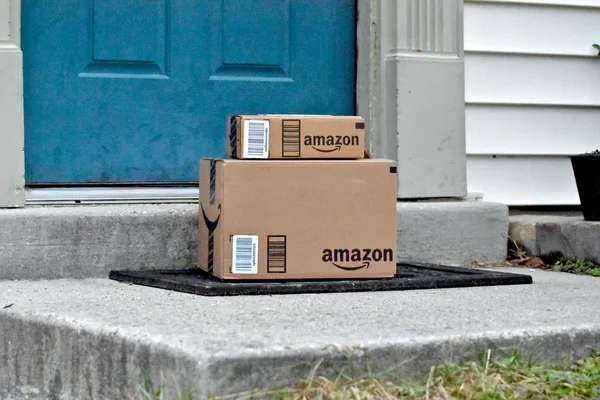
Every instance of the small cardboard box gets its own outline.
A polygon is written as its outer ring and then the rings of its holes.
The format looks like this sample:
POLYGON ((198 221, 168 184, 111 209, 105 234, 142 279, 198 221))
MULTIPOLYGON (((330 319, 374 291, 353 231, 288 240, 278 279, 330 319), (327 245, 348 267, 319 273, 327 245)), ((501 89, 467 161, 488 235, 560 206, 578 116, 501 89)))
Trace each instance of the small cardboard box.
POLYGON ((199 267, 221 279, 254 280, 325 279, 380 278, 394 276, 396 269, 396 166, 393 161, 376 159, 323 161, 240 160, 202 159, 200 163, 199 238, 199 267))
POLYGON ((297 115, 237 115, 229 118, 228 129, 228 153, 230 157, 238 159, 363 159, 365 148, 364 118, 356 116, 319 116, 297 115))

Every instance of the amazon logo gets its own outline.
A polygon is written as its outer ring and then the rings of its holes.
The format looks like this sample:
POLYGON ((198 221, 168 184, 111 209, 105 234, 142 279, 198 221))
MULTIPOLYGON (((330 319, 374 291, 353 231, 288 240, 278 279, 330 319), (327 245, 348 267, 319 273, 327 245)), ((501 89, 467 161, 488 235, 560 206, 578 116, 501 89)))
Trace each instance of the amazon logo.
POLYGON ((372 262, 386 262, 395 260, 394 259, 393 249, 357 249, 324 249, 322 255, 322 261, 332 263, 335 267, 347 271, 356 271, 365 268, 369 268, 372 262))
POLYGON ((221 213, 221 204, 218 205, 219 213, 218 217, 213 221, 211 221, 206 214, 206 213, 202 204, 201 205, 201 209, 204 222, 209 232, 210 233, 215 231, 218 225, 220 219, 221 213))
POLYGON ((304 145, 309 146, 318 151, 324 153, 329 153, 341 150, 342 146, 359 146, 359 137, 355 135, 351 136, 331 135, 307 135, 304 139, 304 145))

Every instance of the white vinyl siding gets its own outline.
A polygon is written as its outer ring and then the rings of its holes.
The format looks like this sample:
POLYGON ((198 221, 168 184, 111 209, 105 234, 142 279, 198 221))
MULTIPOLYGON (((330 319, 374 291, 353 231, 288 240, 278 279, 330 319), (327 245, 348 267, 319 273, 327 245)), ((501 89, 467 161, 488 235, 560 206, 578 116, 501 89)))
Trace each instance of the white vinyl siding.
POLYGON ((483 193, 484 200, 503 202, 510 205, 577 205, 579 201, 570 162, 568 156, 600 148, 600 59, 591 44, 600 42, 600 0, 544 1, 489 0, 485 1, 467 0, 465 4, 465 72, 467 166, 469 192, 483 193))

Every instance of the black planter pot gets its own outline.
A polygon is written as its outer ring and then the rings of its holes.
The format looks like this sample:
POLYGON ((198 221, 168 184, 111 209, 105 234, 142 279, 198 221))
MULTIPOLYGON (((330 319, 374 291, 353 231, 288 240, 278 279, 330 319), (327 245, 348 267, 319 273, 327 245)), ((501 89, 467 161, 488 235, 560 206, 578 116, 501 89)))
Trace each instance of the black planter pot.
POLYGON ((576 181, 583 214, 586 221, 600 221, 600 152, 593 153, 570 156, 576 181))

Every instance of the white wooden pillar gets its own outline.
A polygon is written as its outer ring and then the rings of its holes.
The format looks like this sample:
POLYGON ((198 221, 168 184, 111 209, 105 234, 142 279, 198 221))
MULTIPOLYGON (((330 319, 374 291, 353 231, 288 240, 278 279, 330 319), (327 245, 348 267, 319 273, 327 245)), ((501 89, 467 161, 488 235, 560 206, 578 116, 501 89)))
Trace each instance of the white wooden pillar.
POLYGON ((0 0, 0 207, 22 207, 25 202, 24 179, 24 131, 22 53, 20 46, 20 12, 21 0, 0 0))
POLYGON ((412 199, 444 197, 462 198, 467 194, 466 179, 463 24, 463 0, 358 0, 358 60, 357 97, 358 113, 368 121, 368 141, 371 153, 377 156, 398 160, 398 198, 412 199))

